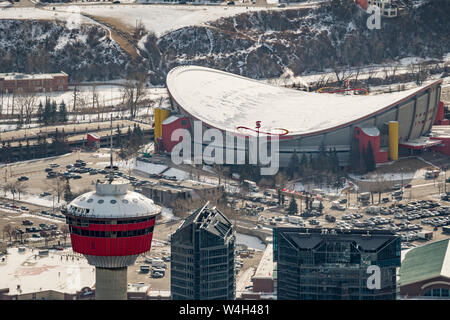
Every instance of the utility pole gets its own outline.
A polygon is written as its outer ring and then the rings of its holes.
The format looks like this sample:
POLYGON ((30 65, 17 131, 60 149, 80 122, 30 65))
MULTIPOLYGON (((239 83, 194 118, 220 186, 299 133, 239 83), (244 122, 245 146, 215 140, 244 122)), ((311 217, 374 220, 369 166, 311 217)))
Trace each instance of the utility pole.
POLYGON ((256 153, 257 159, 256 164, 259 165, 259 130, 261 127, 261 121, 256 121, 257 140, 257 148, 256 153))

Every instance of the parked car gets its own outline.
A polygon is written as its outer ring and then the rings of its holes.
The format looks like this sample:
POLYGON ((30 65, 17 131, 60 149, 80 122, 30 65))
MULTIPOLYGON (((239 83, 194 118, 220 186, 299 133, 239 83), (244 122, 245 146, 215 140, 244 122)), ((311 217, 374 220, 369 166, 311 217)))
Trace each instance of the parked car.
POLYGON ((33 225, 33 222, 29 220, 23 220, 22 223, 24 225, 33 225))
POLYGON ((53 178, 57 177, 57 173, 55 172, 48 172, 47 177, 48 178, 50 179, 53 178))
POLYGON ((51 166, 49 167, 54 168, 59 167, 59 165, 55 163, 53 163, 49 165, 51 166))
POLYGON ((18 178, 18 181, 25 181, 29 180, 29 178, 25 176, 22 176, 18 178))

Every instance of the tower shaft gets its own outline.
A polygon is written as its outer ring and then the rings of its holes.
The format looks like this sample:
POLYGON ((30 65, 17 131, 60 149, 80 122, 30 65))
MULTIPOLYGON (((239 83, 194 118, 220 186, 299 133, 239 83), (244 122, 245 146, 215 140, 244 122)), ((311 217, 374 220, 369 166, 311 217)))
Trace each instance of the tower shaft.
POLYGON ((106 268, 96 267, 96 285, 95 296, 96 300, 127 300, 127 267, 119 268, 106 268))

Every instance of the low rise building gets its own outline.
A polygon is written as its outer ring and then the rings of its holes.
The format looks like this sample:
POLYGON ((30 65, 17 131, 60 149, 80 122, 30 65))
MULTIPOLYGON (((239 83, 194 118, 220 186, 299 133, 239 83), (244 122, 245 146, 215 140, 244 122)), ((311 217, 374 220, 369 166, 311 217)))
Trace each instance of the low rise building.
POLYGON ((178 199, 200 199, 209 200, 223 193, 224 187, 190 180, 180 181, 172 181, 164 179, 160 179, 144 185, 141 188, 144 195, 152 199, 155 203, 166 206, 170 206, 172 202, 178 199))
POLYGON ((409 250, 404 256, 399 273, 400 294, 402 298, 424 298, 428 297, 434 299, 444 298, 445 299, 450 299, 450 250, 449 239, 445 239, 414 248, 409 250))
POLYGON ((60 73, 40 74, 7 73, 0 73, 0 92, 7 93, 34 92, 42 92, 65 91, 68 89, 68 74, 61 71, 60 73))

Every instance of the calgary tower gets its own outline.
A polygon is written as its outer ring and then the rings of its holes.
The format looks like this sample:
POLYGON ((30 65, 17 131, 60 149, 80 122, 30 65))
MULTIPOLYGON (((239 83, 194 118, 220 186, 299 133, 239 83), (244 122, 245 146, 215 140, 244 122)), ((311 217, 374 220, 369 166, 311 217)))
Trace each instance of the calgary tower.
MULTIPOLYGON (((129 190, 129 183, 124 180, 114 178, 113 169, 112 150, 111 146, 109 179, 105 181, 97 181, 94 191, 83 194, 72 201, 65 210, 66 220, 69 226, 73 251, 83 254, 87 259, 89 264, 96 267, 96 284, 95 295, 97 300, 127 300, 127 267, 134 264, 138 255, 150 251, 156 215, 161 211, 160 207, 154 204, 152 200, 138 193, 129 190)), ((112 131, 111 133, 111 145, 112 147, 112 131)))

